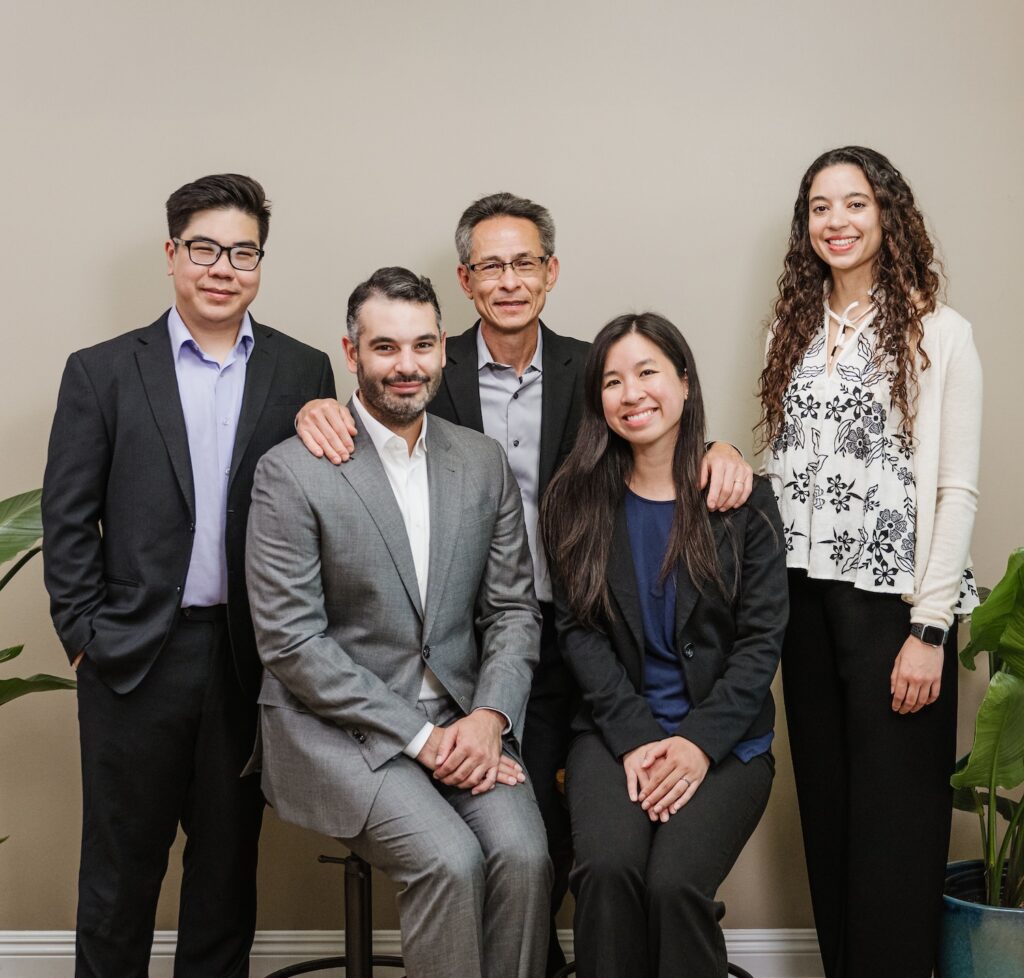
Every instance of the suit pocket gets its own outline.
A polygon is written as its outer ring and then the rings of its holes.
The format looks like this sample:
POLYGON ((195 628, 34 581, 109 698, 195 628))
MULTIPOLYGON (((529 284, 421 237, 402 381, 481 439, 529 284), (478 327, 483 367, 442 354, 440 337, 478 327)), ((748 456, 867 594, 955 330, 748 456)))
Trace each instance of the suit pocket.
POLYGON ((117 586, 136 588, 141 587, 141 582, 114 576, 105 575, 104 578, 105 583, 117 586))

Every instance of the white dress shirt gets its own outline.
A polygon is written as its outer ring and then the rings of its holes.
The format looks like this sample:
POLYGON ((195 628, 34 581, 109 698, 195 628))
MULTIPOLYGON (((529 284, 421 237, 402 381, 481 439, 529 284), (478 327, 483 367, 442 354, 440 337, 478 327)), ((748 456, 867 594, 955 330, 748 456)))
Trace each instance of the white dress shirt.
MULTIPOLYGON (((361 402, 358 391, 353 401, 360 421, 378 453, 402 516, 413 557, 421 605, 425 609, 428 579, 430 539, 429 493, 425 437, 429 418, 424 413, 422 428, 411 453, 404 438, 396 434, 372 416, 361 402)), ((431 670, 425 666, 418 701, 447 698, 447 691, 431 670)), ((404 748, 404 753, 415 759, 433 730, 433 724, 427 722, 414 739, 404 748)))

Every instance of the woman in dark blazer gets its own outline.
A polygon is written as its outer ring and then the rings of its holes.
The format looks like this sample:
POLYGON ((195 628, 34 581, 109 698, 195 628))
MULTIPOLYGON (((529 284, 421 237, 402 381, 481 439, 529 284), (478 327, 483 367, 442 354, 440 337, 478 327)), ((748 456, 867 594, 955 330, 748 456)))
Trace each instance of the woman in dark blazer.
POLYGON ((586 365, 583 420, 574 449, 555 477, 542 503, 542 533, 556 583, 560 642, 583 695, 567 766, 567 790, 576 856, 571 882, 576 899, 575 940, 579 978, 666 976, 718 978, 728 973, 716 891, 756 826, 767 802, 774 769, 771 754, 775 706, 770 691, 788 615, 782 527, 769 485, 758 479, 747 504, 729 513, 709 513, 698 487, 705 417, 692 353, 675 326, 649 312, 615 319, 598 334, 586 365))

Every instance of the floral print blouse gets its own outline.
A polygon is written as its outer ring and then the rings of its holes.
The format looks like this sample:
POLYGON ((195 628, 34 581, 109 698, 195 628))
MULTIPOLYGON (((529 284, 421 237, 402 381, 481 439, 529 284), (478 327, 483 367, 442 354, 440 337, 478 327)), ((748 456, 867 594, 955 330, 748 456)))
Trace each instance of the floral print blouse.
MULTIPOLYGON (((784 424, 770 450, 766 468, 782 513, 788 567, 806 569, 811 578, 846 581, 863 590, 911 595, 915 588, 915 486, 912 441, 899 432, 900 412, 891 402, 887 367, 874 363, 875 333, 868 318, 845 343, 829 375, 826 349, 828 314, 820 331, 809 346, 784 395, 784 424)), ((979 603, 970 569, 965 572, 956 613, 966 612, 979 603)))

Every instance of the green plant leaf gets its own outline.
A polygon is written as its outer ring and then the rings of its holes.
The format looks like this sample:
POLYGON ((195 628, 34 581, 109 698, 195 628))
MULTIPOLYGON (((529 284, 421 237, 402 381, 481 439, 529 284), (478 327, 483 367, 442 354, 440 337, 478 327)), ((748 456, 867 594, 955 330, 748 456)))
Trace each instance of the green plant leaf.
POLYGON ((991 679, 976 718, 974 742, 965 766, 953 775, 950 782, 954 788, 977 787, 989 787, 995 770, 995 783, 1000 787, 1012 789, 1024 782, 1024 678, 1008 672, 997 672, 991 679))
POLYGON ((35 544, 42 536, 41 512, 40 508, 41 490, 34 490, 0 501, 0 563, 4 563, 35 544))
POLYGON ((0 706, 29 693, 66 689, 76 689, 76 684, 74 680, 43 674, 39 674, 25 679, 17 678, 0 679, 0 706))
POLYGON ((0 663, 12 660, 20 654, 24 647, 23 645, 20 645, 1 650, 0 651, 0 663))
POLYGON ((982 652, 996 652, 1011 672, 1024 677, 1024 547, 1012 552, 1009 558, 1006 573, 982 604, 973 611, 971 617, 971 639, 959 656, 967 669, 975 669, 975 657, 982 652))

